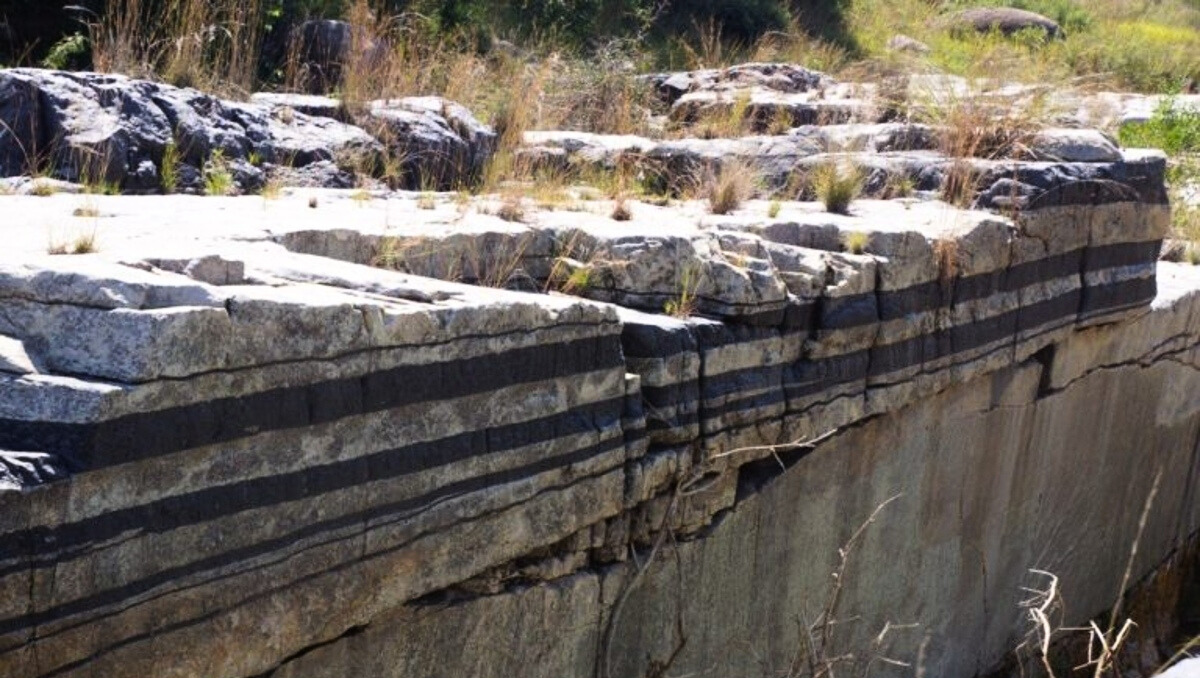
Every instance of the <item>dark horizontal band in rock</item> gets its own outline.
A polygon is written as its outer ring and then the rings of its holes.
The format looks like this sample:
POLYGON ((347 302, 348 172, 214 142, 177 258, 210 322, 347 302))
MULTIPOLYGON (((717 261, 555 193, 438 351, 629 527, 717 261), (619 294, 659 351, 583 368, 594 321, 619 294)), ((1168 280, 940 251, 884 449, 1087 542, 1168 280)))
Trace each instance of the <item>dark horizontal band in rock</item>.
POLYGON ((59 456, 72 472, 99 469, 208 445, 222 443, 265 432, 330 422, 350 416, 372 413, 408 405, 485 393, 509 386, 622 367, 621 343, 616 335, 603 335, 561 343, 526 347, 490 355, 436 363, 396 367, 361 376, 343 378, 129 415, 97 423, 63 423, 0 419, 0 449, 39 451, 59 456))
POLYGON ((939 281, 935 280, 892 291, 876 291, 833 298, 820 298, 819 325, 821 330, 847 329, 879 321, 889 321, 957 304, 983 299, 993 295, 1014 292, 1029 286, 1072 275, 1096 272, 1111 268, 1155 263, 1161 248, 1161 241, 1101 245, 1079 249, 989 272, 939 281))
MULTIPOLYGON (((1008 339, 1015 341, 1019 333, 1042 330, 1058 321, 1056 328, 1075 323, 1085 309, 1083 289, 1075 289, 1061 295, 984 319, 889 344, 818 360, 804 360, 775 366, 782 371, 780 382, 770 379, 748 382, 739 379, 736 371, 729 374, 705 377, 700 416, 702 420, 710 420, 745 407, 761 407, 769 403, 760 395, 730 400, 719 406, 710 405, 711 400, 727 398, 744 391, 781 388, 764 394, 777 394, 777 400, 806 398, 851 383, 924 366, 928 363, 945 360, 1008 339)), ((1110 313, 1148 304, 1154 297, 1154 279, 1133 279, 1095 288, 1103 293, 1086 312, 1089 316, 1110 313)), ((781 376, 772 370, 769 376, 781 376)))
MULTIPOLYGON (((238 513, 306 499, 384 479, 392 479, 504 450, 488 448, 494 444, 514 448, 530 446, 615 425, 621 416, 621 400, 611 400, 576 411, 484 431, 471 432, 281 474, 212 487, 114 511, 69 524, 36 527, 0 535, 0 544, 6 545, 18 561, 0 568, 0 576, 25 570, 49 567, 88 554, 92 545, 116 538, 126 532, 163 533, 238 513)), ((522 466, 453 482, 416 497, 397 500, 324 521, 289 534, 289 542, 319 533, 358 524, 383 515, 421 509, 437 498, 466 494, 578 463, 625 447, 624 436, 522 466)), ((34 616, 0 621, 0 635, 123 600, 129 596, 190 573, 261 555, 288 544, 272 540, 166 570, 88 599, 86 603, 68 603, 34 616)))

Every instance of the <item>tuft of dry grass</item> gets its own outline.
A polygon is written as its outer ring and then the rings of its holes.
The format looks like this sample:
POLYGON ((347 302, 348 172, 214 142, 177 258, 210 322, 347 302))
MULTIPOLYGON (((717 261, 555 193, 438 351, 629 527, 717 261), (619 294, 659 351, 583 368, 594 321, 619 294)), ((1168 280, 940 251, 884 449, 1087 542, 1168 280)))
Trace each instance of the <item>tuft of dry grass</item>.
POLYGON ((1028 142, 1035 133, 1046 126, 1052 115, 1047 91, 1039 90, 1023 97, 1021 101, 1014 102, 1011 97, 998 98, 983 94, 951 95, 933 98, 917 104, 912 116, 916 121, 926 123, 938 129, 938 151, 951 158, 981 158, 985 159, 1018 158, 1026 155, 1028 142))
POLYGON ((398 237, 388 236, 380 239, 370 263, 374 266, 438 279, 494 288, 504 288, 530 282, 523 268, 526 253, 535 239, 535 234, 527 232, 500 236, 488 235, 444 239, 425 236, 398 237))
POLYGON ((758 172, 752 165, 740 160, 732 159, 722 163, 719 172, 714 176, 710 176, 703 189, 703 195, 707 202, 709 211, 713 214, 724 215, 732 213, 751 197, 758 183, 758 172))
POLYGON ((162 3, 145 0, 123 0, 111 3, 97 20, 88 24, 94 66, 97 71, 122 73, 138 77, 158 76, 177 86, 194 87, 223 94, 246 96, 254 89, 261 49, 264 0, 180 0, 176 2, 162 3))
POLYGON ((57 189, 52 183, 39 179, 35 179, 29 192, 31 195, 39 197, 48 197, 57 193, 57 189))
POLYGON ((77 254, 86 254, 98 252, 97 233, 94 227, 92 230, 78 233, 75 237, 69 240, 60 239, 51 235, 47 248, 47 254, 54 255, 77 254))
POLYGON ((967 159, 954 159, 945 172, 940 190, 942 200, 952 205, 963 208, 969 207, 974 200, 978 178, 978 172, 975 166, 967 159))
POLYGON ((505 221, 523 223, 526 218, 523 198, 516 194, 510 194, 505 196, 496 211, 496 216, 505 221))
POLYGON ((958 242, 952 238, 940 238, 933 243, 933 254, 938 266, 939 276, 939 281, 946 284, 958 276, 959 265, 958 242))
POLYGON ((97 235, 94 229, 92 231, 78 235, 73 241, 71 245, 71 254, 85 254, 97 252, 97 235))
POLYGON ((615 221, 630 221, 632 218, 632 210, 628 203, 627 199, 623 196, 619 196, 615 199, 612 212, 610 214, 611 219, 615 221))

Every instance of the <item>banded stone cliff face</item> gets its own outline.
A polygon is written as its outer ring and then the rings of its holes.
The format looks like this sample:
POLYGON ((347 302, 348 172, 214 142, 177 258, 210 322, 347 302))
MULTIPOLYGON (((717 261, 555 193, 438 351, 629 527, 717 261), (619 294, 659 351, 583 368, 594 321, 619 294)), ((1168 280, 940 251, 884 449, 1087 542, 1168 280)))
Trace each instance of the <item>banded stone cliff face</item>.
POLYGON ((893 412, 868 418, 815 445, 741 468, 733 504, 704 531, 667 542, 636 583, 637 562, 600 566, 546 582, 515 581, 500 593, 483 596, 453 593, 411 604, 274 669, 279 675, 400 673, 588 675, 605 663, 615 676, 667 672, 672 675, 791 675, 807 673, 806 644, 801 627, 818 621, 832 593, 841 548, 865 525, 849 556, 834 617, 840 621, 820 659, 835 659, 842 675, 987 675, 1024 641, 1029 628, 1023 588, 1046 589, 1048 582, 1035 568, 1058 576, 1065 622, 1082 623, 1113 606, 1133 541, 1142 540, 1134 568, 1135 580, 1195 535, 1200 526, 1196 497, 1200 374, 1197 370, 1197 275, 1190 269, 1164 264, 1164 290, 1149 312, 1134 321, 1082 331, 1053 346, 1053 357, 1009 366, 893 412), (1138 517, 1153 493, 1145 532, 1138 532, 1138 517), (614 623, 611 612, 628 588, 632 588, 614 623))
POLYGON ((988 670, 1021 633, 1017 598, 1031 567, 1053 571, 1072 589, 1070 621, 1093 615, 1111 602, 1155 471, 1165 470, 1137 568, 1141 575, 1194 533, 1195 405, 1196 275, 1155 261, 1169 222, 1161 154, 1127 151, 1085 162, 995 162, 972 211, 933 201, 859 201, 849 216, 828 215, 813 203, 787 202, 770 218, 764 203, 719 217, 693 202, 664 207, 632 201, 632 221, 610 220, 611 202, 579 198, 580 211, 528 210, 524 224, 500 220, 493 197, 463 204, 397 193, 360 203, 337 191, 280 198, 93 197, 100 253, 46 256, 45 235, 29 225, 70 222, 77 197, 5 197, 24 229, 6 229, 0 276, 0 670, 11 674, 504 673, 772 673, 788 671, 796 652, 796 628, 828 594, 830 565, 853 530, 889 497, 856 553, 839 605, 863 623, 835 636, 837 648, 864 649, 885 621, 906 625, 887 649, 934 674, 988 670))

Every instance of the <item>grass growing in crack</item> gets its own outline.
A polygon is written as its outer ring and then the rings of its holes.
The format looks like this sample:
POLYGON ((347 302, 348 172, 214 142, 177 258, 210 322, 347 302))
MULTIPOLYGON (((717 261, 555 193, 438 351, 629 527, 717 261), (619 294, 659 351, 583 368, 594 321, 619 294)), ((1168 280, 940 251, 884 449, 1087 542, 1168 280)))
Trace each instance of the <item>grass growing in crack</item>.
POLYGON ((677 295, 664 304, 664 313, 675 318, 684 319, 694 315, 698 308, 698 291, 703 271, 694 263, 689 263, 678 269, 677 295))
POLYGON ((356 188, 350 195, 350 198, 354 203, 360 207, 362 207, 369 203, 372 199, 371 193, 364 187, 356 188))
POLYGON ((970 207, 975 198, 976 188, 979 173, 975 166, 967 159, 955 159, 945 173, 940 190, 940 196, 943 201, 951 205, 962 208, 970 207))
POLYGON ((951 238, 940 238, 933 243, 933 255, 938 267, 938 278, 941 285, 946 286, 957 277, 959 269, 959 259, 958 242, 951 238))
POLYGON ((168 194, 173 193, 177 190, 179 178, 179 164, 180 158, 177 146, 172 142, 166 145, 164 149, 161 161, 160 174, 160 183, 163 192, 168 194))
POLYGON ((86 218, 99 218, 100 212, 93 200, 85 200, 81 205, 75 208, 72 212, 72 216, 86 218))
POLYGON ((838 214, 848 214, 851 203, 858 197, 863 185, 863 175, 861 169, 833 162, 829 162, 821 165, 813 172, 811 178, 813 191, 828 212, 838 214))
POLYGON ((781 211, 782 206, 780 200, 772 200, 768 207, 767 214, 768 218, 773 219, 777 218, 781 211))
POLYGON ((386 236, 380 240, 370 261, 372 266, 443 280, 493 288, 506 288, 526 278, 522 273, 526 252, 535 239, 533 232, 483 236, 476 238, 454 238, 445 240, 423 236, 400 237, 386 236))
POLYGON ((863 254, 870 241, 870 234, 865 232, 853 231, 844 233, 842 237, 842 244, 845 250, 853 254, 863 254))
POLYGON ((577 295, 585 292, 591 287, 591 277, 592 271, 589 266, 585 265, 573 270, 568 276, 560 288, 561 293, 577 295))
POLYGON ((282 195, 283 189, 283 182, 277 177, 273 177, 269 176, 259 191, 260 195, 264 201, 276 200, 282 195))

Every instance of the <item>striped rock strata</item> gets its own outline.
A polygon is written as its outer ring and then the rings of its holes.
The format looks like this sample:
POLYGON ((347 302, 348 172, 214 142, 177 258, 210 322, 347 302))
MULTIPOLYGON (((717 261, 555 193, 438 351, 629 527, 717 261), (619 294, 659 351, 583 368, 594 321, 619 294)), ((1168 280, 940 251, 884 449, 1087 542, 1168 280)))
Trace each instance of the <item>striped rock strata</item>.
MULTIPOLYGON (((285 672, 454 672, 456 665, 353 667, 304 652, 329 643, 330 659, 351 636, 441 593, 505 594, 512 584, 572 581, 588 591, 561 595, 579 616, 603 619, 594 575, 652 543, 659 526, 702 538, 757 492, 749 481, 787 444, 851 430, 881 414, 895 418, 1002 372, 1018 372, 1022 386, 1049 351, 1071 357, 1031 383, 1063 387, 1107 361, 1121 362, 1177 320, 1177 342, 1192 347, 1193 315, 1145 314, 1156 293, 1156 257, 1169 223, 1160 156, 1131 152, 1115 163, 1024 165, 1005 213, 964 210, 933 202, 861 201, 850 216, 830 216, 814 204, 788 203, 772 218, 761 201, 726 216, 709 215, 700 204, 632 205, 633 220, 613 222, 610 202, 575 198, 570 211, 528 207, 524 224, 500 220, 494 198, 467 204, 400 193, 364 202, 334 193, 290 195, 278 201, 184 197, 93 197, 99 254, 48 257, 41 226, 68 223, 80 197, 3 198, 21 228, 3 230, 10 247, 0 259, 0 451, 0 671, 12 674, 253 674, 296 660, 285 672), (1141 317, 1155 329, 1141 341, 1113 323, 1141 317)), ((595 640, 556 653, 546 672, 592 672, 595 640)), ((461 650, 479 672, 505 668, 490 651, 461 650)), ((616 643, 625 660, 641 658, 642 633, 616 643)), ((415 627, 410 637, 432 651, 434 630, 415 627)), ((934 665, 951 673, 964 667, 945 654, 934 665)))

